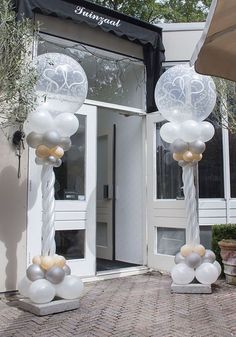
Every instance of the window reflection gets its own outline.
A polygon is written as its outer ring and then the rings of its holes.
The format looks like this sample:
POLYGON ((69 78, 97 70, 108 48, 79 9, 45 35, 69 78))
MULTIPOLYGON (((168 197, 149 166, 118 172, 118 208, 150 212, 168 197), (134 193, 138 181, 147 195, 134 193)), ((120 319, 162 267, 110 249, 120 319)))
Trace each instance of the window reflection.
POLYGON ((84 258, 85 254, 84 252, 85 248, 85 230, 59 230, 55 232, 56 249, 56 253, 60 255, 62 255, 67 259, 79 259, 84 258))
POLYGON ((85 164, 86 126, 86 116, 82 115, 76 114, 76 116, 79 120, 79 128, 77 132, 71 137, 72 145, 71 149, 65 152, 64 156, 62 158, 62 165, 58 168, 54 168, 55 176, 55 200, 85 200, 85 164))

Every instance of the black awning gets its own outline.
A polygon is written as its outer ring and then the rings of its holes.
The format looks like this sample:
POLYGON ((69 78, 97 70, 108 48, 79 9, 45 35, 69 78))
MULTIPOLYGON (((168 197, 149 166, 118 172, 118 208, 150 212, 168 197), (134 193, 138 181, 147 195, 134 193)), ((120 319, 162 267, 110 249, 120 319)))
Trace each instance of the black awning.
POLYGON ((121 38, 124 38, 136 43, 143 45, 144 51, 144 61, 147 68, 147 111, 150 112, 157 110, 154 99, 154 89, 161 72, 161 65, 164 58, 164 48, 162 42, 162 30, 158 27, 123 14, 95 4, 91 2, 83 0, 15 0, 18 19, 23 16, 30 18, 33 18, 35 13, 57 17, 67 20, 71 20, 76 23, 84 22, 92 27, 100 27, 104 32, 112 33, 121 38))

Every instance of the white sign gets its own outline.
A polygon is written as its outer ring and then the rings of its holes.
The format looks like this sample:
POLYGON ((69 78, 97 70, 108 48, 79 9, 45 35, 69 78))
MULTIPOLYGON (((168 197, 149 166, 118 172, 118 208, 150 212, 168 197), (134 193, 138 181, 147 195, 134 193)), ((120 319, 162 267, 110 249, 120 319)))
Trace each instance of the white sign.
POLYGON ((86 17, 95 21, 97 21, 97 24, 100 26, 104 24, 107 24, 115 27, 119 27, 121 25, 121 21, 120 20, 116 20, 109 18, 100 16, 96 14, 92 11, 87 10, 83 7, 81 6, 77 6, 74 12, 76 13, 74 14, 80 15, 86 17))

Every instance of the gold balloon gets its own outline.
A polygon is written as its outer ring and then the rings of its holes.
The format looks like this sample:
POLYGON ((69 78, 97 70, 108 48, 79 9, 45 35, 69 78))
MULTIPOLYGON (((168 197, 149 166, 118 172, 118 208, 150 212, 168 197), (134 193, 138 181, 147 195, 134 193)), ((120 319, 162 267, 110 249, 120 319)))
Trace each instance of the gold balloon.
POLYGON ((41 263, 41 256, 34 256, 32 260, 32 263, 35 264, 40 265, 41 263))
POLYGON ((54 266, 56 266, 62 268, 64 267, 66 263, 66 259, 62 256, 58 255, 54 255, 53 258, 54 266))
POLYGON ((183 153, 173 153, 173 158, 176 162, 177 161, 183 160, 183 153))
POLYGON ((45 158, 49 156, 50 154, 50 149, 47 147, 43 145, 39 145, 36 150, 35 153, 37 157, 41 158, 45 158))
POLYGON ((54 260, 52 256, 42 256, 41 259, 41 264, 40 264, 43 269, 47 270, 51 268, 54 264, 54 260))
POLYGON ((183 246, 182 246, 180 250, 180 252, 182 256, 186 256, 190 255, 193 251, 193 247, 191 245, 187 245, 187 244, 183 246))
POLYGON ((183 160, 188 161, 186 162, 191 162, 193 159, 193 153, 189 151, 186 151, 183 155, 183 160))
POLYGON ((56 146, 58 147, 55 147, 51 149, 50 150, 50 155, 51 155, 59 159, 64 155, 64 151, 62 147, 56 146))
POLYGON ((200 161, 202 158, 202 154, 193 153, 193 160, 200 161))
POLYGON ((199 245, 194 246, 193 248, 193 252, 194 252, 200 255, 200 256, 204 256, 206 251, 204 247, 204 246, 199 244, 199 245))

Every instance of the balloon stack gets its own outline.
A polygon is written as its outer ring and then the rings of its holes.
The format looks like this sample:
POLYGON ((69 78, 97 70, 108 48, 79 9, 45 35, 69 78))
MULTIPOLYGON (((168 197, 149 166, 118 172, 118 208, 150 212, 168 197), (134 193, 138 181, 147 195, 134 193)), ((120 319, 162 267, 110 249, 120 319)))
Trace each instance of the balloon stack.
POLYGON ((195 277, 200 283, 210 284, 216 281, 219 275, 218 268, 218 263, 214 262, 215 258, 214 253, 204 248, 200 243, 199 227, 197 214, 196 193, 194 182, 194 167, 202 158, 206 147, 205 142, 209 141, 214 135, 214 126, 205 120, 213 110, 216 102, 216 92, 215 85, 211 77, 198 74, 188 65, 179 65, 168 69, 160 78, 156 85, 155 94, 155 98, 158 109, 163 116, 168 122, 163 125, 160 130, 160 136, 166 142, 171 144, 170 149, 173 155, 173 159, 182 167, 183 189, 185 197, 186 213, 186 245, 181 248, 181 252, 176 255, 175 260, 176 264, 172 271, 172 277, 175 284, 190 284, 195 277))
POLYGON ((19 290, 22 295, 29 297, 32 302, 37 303, 49 303, 56 295, 64 299, 75 299, 79 297, 83 288, 83 283, 79 278, 70 274, 70 269, 64 257, 56 255, 54 215, 54 190, 55 176, 53 168, 61 165, 64 152, 69 150, 71 146, 71 142, 70 137, 78 130, 79 122, 75 114, 83 104, 87 95, 88 85, 86 74, 80 64, 70 57, 66 55, 57 53, 46 53, 38 56, 35 60, 35 64, 37 68, 38 78, 36 87, 37 97, 37 108, 28 117, 24 126, 27 137, 26 139, 29 146, 35 149, 35 161, 37 165, 42 165, 42 222, 41 255, 33 258, 33 263, 28 268, 25 276, 19 285, 19 290))
POLYGON ((42 304, 51 302, 54 298, 56 296, 62 299, 69 299, 67 300, 77 299, 81 294, 83 290, 83 282, 79 279, 81 278, 71 275, 70 267, 66 263, 66 259, 62 256, 56 254, 53 256, 35 256, 32 260, 32 264, 28 267, 26 271, 26 275, 20 282, 18 286, 20 294, 24 296, 29 298, 33 303, 42 304))
POLYGON ((182 246, 180 252, 177 253, 175 257, 175 262, 176 264, 172 270, 171 275, 174 283, 180 285, 185 285, 190 283, 195 279, 200 283, 209 285, 215 282, 218 278, 221 273, 221 266, 216 260, 214 252, 210 250, 204 248, 204 246, 199 244, 195 246, 188 245, 182 246))

